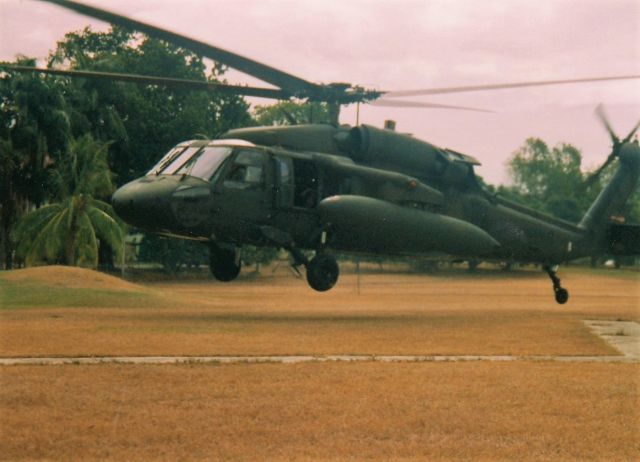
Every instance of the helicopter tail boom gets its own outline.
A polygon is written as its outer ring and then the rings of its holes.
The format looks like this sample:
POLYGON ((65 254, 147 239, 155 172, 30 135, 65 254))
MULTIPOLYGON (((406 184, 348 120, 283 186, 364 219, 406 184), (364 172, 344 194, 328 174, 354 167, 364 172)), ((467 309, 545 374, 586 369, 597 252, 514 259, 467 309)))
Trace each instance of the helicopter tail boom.
POLYGON ((580 222, 579 227, 585 230, 598 247, 608 247, 607 239, 611 226, 612 217, 618 214, 637 186, 640 175, 640 146, 634 142, 626 142, 620 146, 615 155, 620 161, 619 167, 611 180, 598 196, 580 222))

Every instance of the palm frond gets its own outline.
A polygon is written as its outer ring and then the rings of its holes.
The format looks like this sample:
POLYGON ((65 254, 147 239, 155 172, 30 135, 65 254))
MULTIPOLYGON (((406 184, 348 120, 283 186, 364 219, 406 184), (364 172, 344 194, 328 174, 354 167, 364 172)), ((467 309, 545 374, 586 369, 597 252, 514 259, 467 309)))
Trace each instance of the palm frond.
POLYGON ((121 252, 124 235, 122 228, 114 218, 104 211, 99 208, 90 205, 87 209, 87 213, 97 236, 111 247, 116 253, 118 257, 121 257, 121 252))
POLYGON ((110 143, 104 143, 94 140, 88 134, 72 142, 72 147, 71 154, 74 161, 73 165, 74 175, 76 179, 75 185, 74 194, 82 194, 97 195, 101 196, 110 194, 113 190, 113 185, 111 181, 111 174, 108 167, 107 158, 107 154, 110 143))
POLYGON ((90 218, 86 212, 83 212, 78 215, 77 219, 78 229, 76 239, 76 262, 79 266, 83 266, 95 268, 98 263, 98 244, 94 230, 90 218))
POLYGON ((68 207, 64 207, 51 221, 51 225, 46 236, 44 236, 42 252, 43 252, 48 261, 54 261, 60 259, 64 253, 65 243, 68 237, 70 225, 69 224, 70 220, 68 218, 72 212, 68 207))
POLYGON ((65 218, 64 213, 65 209, 60 209, 57 214, 53 215, 43 227, 39 229, 37 234, 28 246, 25 256, 25 262, 29 267, 43 260, 42 257, 46 260, 55 261, 62 255, 63 251, 60 245, 64 240, 59 236, 55 236, 54 230, 59 222, 65 218))
POLYGON ((119 254, 122 248, 123 236, 123 228, 109 205, 93 198, 95 194, 107 195, 113 190, 107 158, 109 144, 94 140, 90 135, 85 135, 71 142, 69 150, 57 165, 49 180, 59 198, 65 197, 61 202, 43 207, 26 216, 16 228, 13 237, 17 244, 17 253, 29 265, 44 260, 50 261, 67 260, 67 264, 79 264, 85 266, 97 266, 98 256, 98 237, 119 254))
POLYGON ((116 221, 123 231, 123 235, 127 227, 127 226, 118 216, 111 205, 103 201, 94 198, 90 198, 88 204, 93 207, 97 208, 102 211, 111 217, 116 221))
POLYGON ((24 216, 13 231, 12 235, 12 239, 16 244, 16 252, 19 257, 26 257, 28 250, 42 229, 62 208, 60 204, 52 204, 40 208, 24 216))

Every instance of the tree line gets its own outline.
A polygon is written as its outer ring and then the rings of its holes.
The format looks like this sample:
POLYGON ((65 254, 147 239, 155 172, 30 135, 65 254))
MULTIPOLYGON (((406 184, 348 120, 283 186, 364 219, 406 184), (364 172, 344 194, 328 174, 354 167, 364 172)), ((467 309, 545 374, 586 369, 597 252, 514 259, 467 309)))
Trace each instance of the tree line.
MULTIPOLYGON (((79 79, 5 72, 0 77, 0 211, 1 215, 0 254, 4 268, 11 268, 15 261, 31 264, 38 262, 95 266, 100 252, 108 261, 110 252, 119 250, 123 226, 117 221, 108 203, 115 188, 141 175, 178 141, 200 137, 212 138, 230 128, 249 125, 252 121, 248 105, 242 98, 203 91, 168 90, 159 86, 132 85, 106 80, 79 79), (37 213, 25 222, 23 217, 37 208, 37 213)), ((48 57, 46 65, 113 72, 159 75, 196 80, 221 82, 226 68, 216 65, 208 69, 200 57, 186 50, 161 41, 115 27, 106 32, 94 32, 89 28, 65 35, 48 57)), ((17 57, 16 65, 36 65, 33 59, 17 57)))
MULTIPOLYGON (((99 80, 3 72, 0 78, 0 266, 10 270, 15 264, 57 263, 95 267, 99 261, 108 262, 120 251, 125 229, 109 205, 109 199, 115 188, 140 176, 177 142, 200 137, 213 138, 229 129, 242 126, 318 122, 328 121, 327 105, 285 102, 251 109, 243 98, 210 91, 195 91, 99 80)), ((224 83, 225 66, 216 64, 208 68, 200 57, 180 47, 113 26, 108 32, 94 32, 90 28, 66 34, 49 55, 46 65, 122 73, 154 75, 224 83)), ((493 188, 499 194, 560 218, 578 221, 601 187, 600 181, 587 187, 580 151, 567 143, 550 148, 540 139, 530 139, 512 155, 508 165, 512 185, 493 188)), ((140 257, 173 264, 180 260, 176 255, 188 256, 202 251, 197 244, 162 240, 147 235, 140 257)), ((640 221, 640 197, 637 191, 626 212, 629 219, 640 221)), ((255 262, 265 262, 275 252, 247 249, 245 257, 255 262)), ((14 64, 35 65, 35 60, 19 56, 14 64)))

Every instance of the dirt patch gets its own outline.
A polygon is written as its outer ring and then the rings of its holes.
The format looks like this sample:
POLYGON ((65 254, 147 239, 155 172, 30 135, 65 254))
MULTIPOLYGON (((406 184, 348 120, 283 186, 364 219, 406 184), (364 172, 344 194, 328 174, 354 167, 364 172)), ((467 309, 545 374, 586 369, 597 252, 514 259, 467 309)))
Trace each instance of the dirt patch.
POLYGON ((44 266, 40 267, 34 267, 9 271, 0 272, 0 278, 9 282, 33 285, 41 285, 53 287, 64 288, 101 289, 119 291, 142 291, 146 290, 142 286, 130 283, 119 278, 96 271, 82 268, 65 266, 44 266))

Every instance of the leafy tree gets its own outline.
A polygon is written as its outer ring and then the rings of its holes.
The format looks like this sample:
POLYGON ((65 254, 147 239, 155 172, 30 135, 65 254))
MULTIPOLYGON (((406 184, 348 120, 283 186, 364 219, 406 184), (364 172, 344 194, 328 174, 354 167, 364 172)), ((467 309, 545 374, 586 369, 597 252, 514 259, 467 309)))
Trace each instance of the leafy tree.
POLYGON ((21 159, 16 150, 14 150, 10 140, 0 139, 0 221, 2 225, 0 240, 2 244, 2 251, 4 264, 7 269, 12 268, 12 258, 13 248, 10 237, 10 230, 14 223, 17 214, 16 193, 16 187, 20 180, 20 173, 21 159))
MULTIPOLYGON (((0 107, 2 118, 0 129, 0 158, 2 230, 3 243, 0 247, 7 267, 11 266, 12 242, 7 238, 18 217, 29 208, 47 201, 55 194, 47 188, 47 170, 58 169, 69 149, 69 140, 91 134, 94 140, 111 143, 107 160, 116 184, 120 185, 142 174, 177 142, 203 135, 212 137, 233 127, 251 124, 247 103, 242 98, 209 92, 198 92, 170 89, 161 86, 128 84, 114 81, 20 74, 8 72, 0 75, 0 107)), ((96 33, 88 29, 67 34, 49 57, 49 65, 71 68, 154 75, 218 81, 226 69, 216 64, 209 71, 201 59, 190 51, 116 27, 104 33, 96 33)), ((36 61, 21 59, 16 64, 34 65, 36 61)))
POLYGON ((112 191, 111 174, 106 163, 107 144, 93 140, 90 135, 86 135, 72 142, 68 155, 59 161, 56 169, 51 171, 49 180, 56 202, 44 206, 30 213, 23 218, 15 229, 14 235, 17 245, 16 253, 28 266, 41 262, 97 267, 98 262, 98 252, 99 240, 109 245, 119 253, 122 245, 123 235, 121 226, 117 223, 111 206, 95 197, 103 197, 112 191))
POLYGON ((594 197, 596 192, 592 189, 588 190, 585 183, 585 176, 581 170, 582 157, 580 151, 570 144, 560 144, 550 149, 544 141, 536 138, 529 138, 521 148, 514 152, 508 163, 509 173, 513 181, 513 187, 500 187, 499 192, 508 198, 512 199, 569 221, 578 221, 594 197))
MULTIPOLYGON (((573 222, 579 221, 605 185, 609 182, 618 167, 618 163, 613 163, 602 172, 598 180, 590 184, 586 181, 590 172, 582 172, 581 167, 582 156, 578 149, 568 144, 560 144, 551 149, 541 139, 529 138, 521 148, 514 152, 508 163, 509 173, 513 182, 512 186, 498 186, 498 193, 507 198, 573 222)), ((640 222, 640 192, 636 189, 624 211, 627 221, 640 222)))
MULTIPOLYGON (((0 252, 4 266, 8 269, 12 267, 13 244, 9 236, 16 221, 30 206, 40 204, 47 199, 46 179, 47 169, 59 159, 68 148, 70 126, 59 81, 46 76, 30 75, 7 72, 0 79, 0 205, 1 215, 0 252)), ((33 65, 35 61, 20 57, 16 63, 23 65, 33 65)))
MULTIPOLYGON (((176 143, 202 135, 212 138, 228 129, 251 123, 247 104, 241 97, 218 94, 214 91, 194 91, 154 85, 138 85, 107 80, 68 79, 66 97, 70 104, 75 137, 90 130, 97 140, 111 141, 109 164, 116 177, 117 184, 121 184, 141 175, 176 143)), ((152 75, 199 80, 219 81, 226 68, 215 64, 209 72, 201 58, 187 50, 162 41, 114 27, 107 32, 99 33, 87 28, 82 31, 67 34, 50 57, 50 65, 64 65, 72 68, 145 75, 152 75)))

